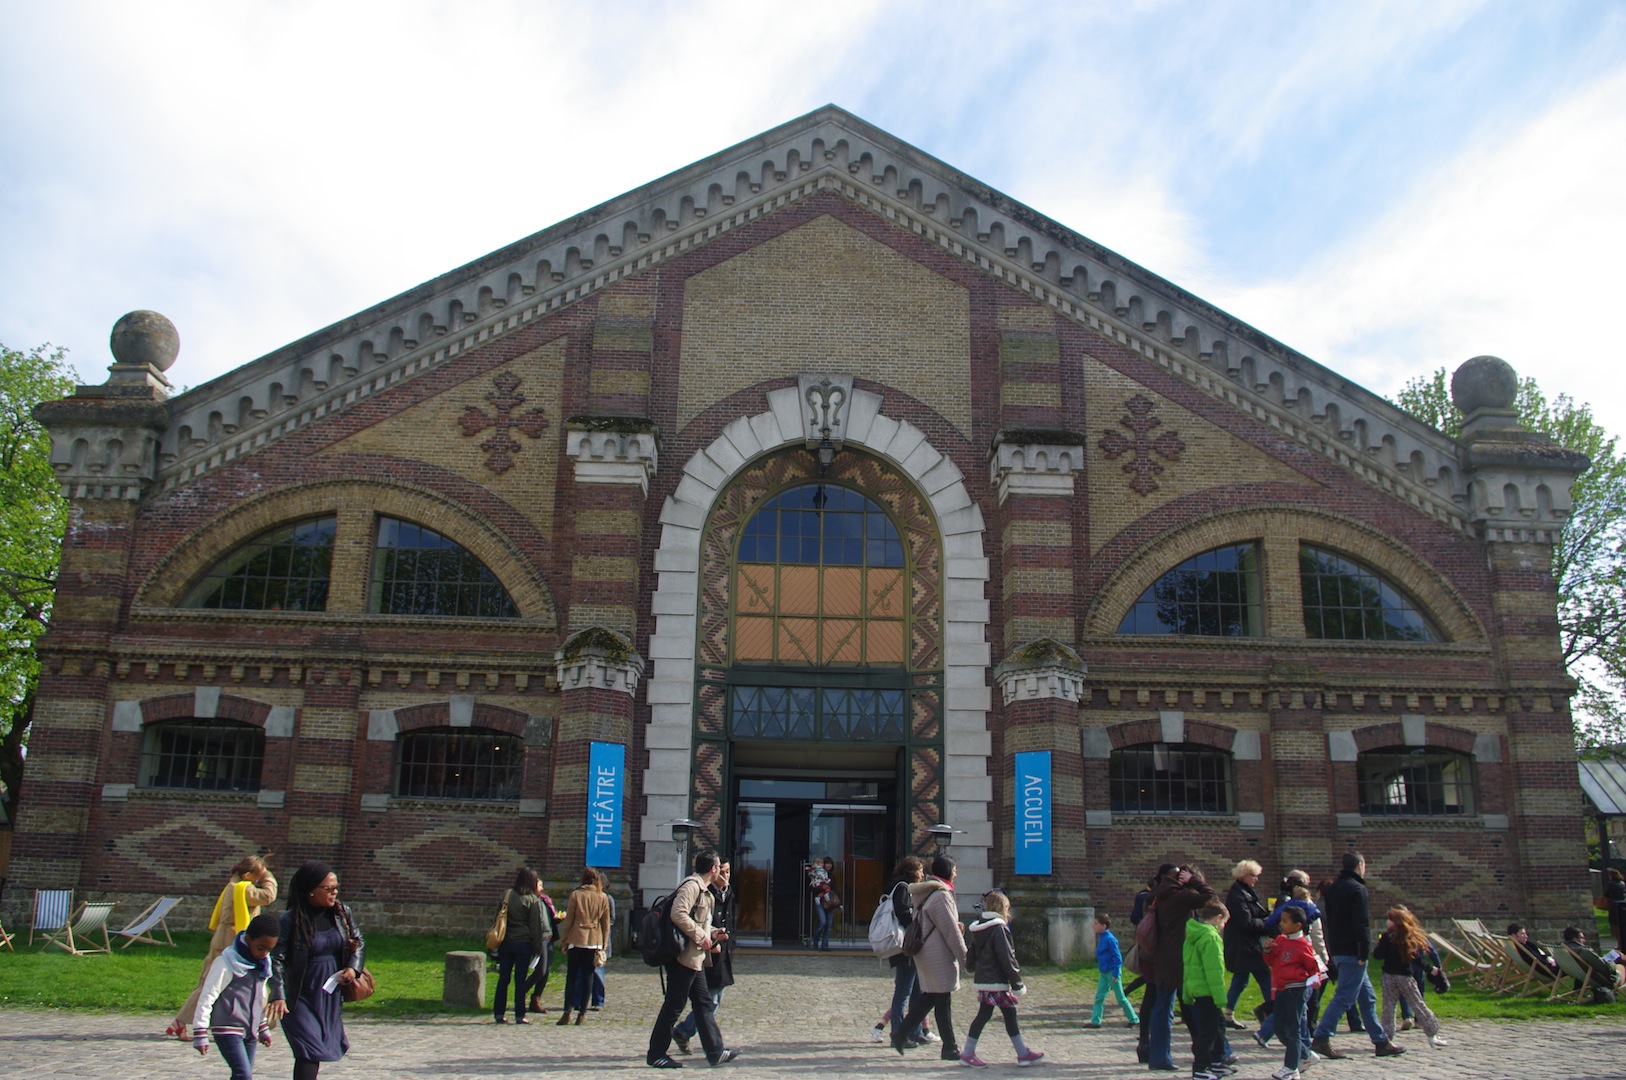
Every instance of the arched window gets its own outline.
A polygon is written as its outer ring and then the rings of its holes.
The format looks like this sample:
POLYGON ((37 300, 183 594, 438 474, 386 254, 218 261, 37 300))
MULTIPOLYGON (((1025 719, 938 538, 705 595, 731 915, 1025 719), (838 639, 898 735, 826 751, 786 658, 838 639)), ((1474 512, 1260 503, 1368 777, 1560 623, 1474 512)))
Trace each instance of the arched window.
POLYGON ((280 527, 248 541, 212 567, 189 593, 182 606, 193 608, 246 610, 326 611, 336 517, 325 517, 280 527))
POLYGON ((142 787, 220 791, 257 792, 260 787, 264 748, 264 731, 256 726, 227 720, 186 718, 156 722, 145 726, 140 774, 142 787))
POLYGON ((1117 631, 1121 634, 1170 634, 1235 637, 1260 635, 1262 624, 1257 546, 1251 542, 1212 549, 1196 555, 1168 571, 1140 596, 1124 617, 1117 631))
POLYGON ((1375 571, 1344 556, 1303 544, 1300 550, 1301 585, 1306 636, 1313 639, 1430 642, 1442 639, 1437 629, 1408 596, 1375 571))
POLYGON ((821 484, 804 484, 769 499, 743 527, 739 542, 734 582, 735 618, 731 639, 734 662, 807 666, 901 666, 905 663, 907 579, 902 541, 895 525, 881 507, 855 490, 821 484))
POLYGON ((1126 747, 1112 752, 1110 759, 1110 795, 1112 812, 1126 814, 1204 814, 1223 815, 1231 813, 1233 794, 1231 754, 1199 745, 1155 743, 1126 747))
POLYGON ((1445 749, 1394 747, 1361 753, 1357 762, 1360 784, 1361 814, 1379 816, 1471 816, 1476 812, 1471 758, 1465 754, 1445 749))
POLYGON ((485 800, 513 800, 519 798, 523 761, 523 739, 488 728, 425 728, 403 734, 398 737, 394 795, 404 798, 485 800))
POLYGON ((386 517, 379 520, 372 572, 369 611, 387 614, 507 618, 518 618, 518 610, 499 580, 476 556, 453 541, 422 525, 386 517))

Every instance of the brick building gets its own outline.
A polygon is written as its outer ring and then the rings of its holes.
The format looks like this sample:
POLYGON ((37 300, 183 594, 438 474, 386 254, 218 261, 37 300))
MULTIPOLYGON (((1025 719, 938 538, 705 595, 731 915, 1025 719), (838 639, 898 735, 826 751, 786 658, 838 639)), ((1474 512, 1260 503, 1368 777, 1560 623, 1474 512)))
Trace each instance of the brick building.
POLYGON ((1368 854, 1377 904, 1403 898, 1425 913, 1563 920, 1585 914, 1585 856, 1548 551, 1583 460, 1517 428, 1508 365, 1482 357, 1458 370, 1455 391, 1471 419, 1458 442, 1143 269, 850 115, 829 106, 588 211, 175 397, 165 395, 175 330, 150 312, 120 321, 108 382, 39 409, 72 511, 12 864, 14 886, 209 897, 242 851, 332 861, 361 911, 414 927, 477 927, 520 861, 562 883, 597 844, 623 897, 669 888, 676 867, 667 821, 687 817, 736 860, 742 937, 786 941, 807 934, 805 862, 830 854, 850 911, 866 915, 891 861, 950 825, 965 906, 996 882, 1020 895, 1055 956, 1082 948, 1093 904, 1118 912, 1154 864, 1195 860, 1221 881, 1237 858, 1325 873, 1351 845, 1368 854), (595 789, 604 751, 625 756, 614 790, 595 789), (588 835, 598 795, 622 810, 588 835))

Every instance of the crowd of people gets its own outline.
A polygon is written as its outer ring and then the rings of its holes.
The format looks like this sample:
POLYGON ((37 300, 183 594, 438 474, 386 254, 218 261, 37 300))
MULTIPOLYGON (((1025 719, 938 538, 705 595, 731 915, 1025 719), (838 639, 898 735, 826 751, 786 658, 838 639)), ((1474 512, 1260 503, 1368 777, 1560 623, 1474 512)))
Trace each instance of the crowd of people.
MULTIPOLYGON (((1192 1080, 1218 1080, 1239 1070, 1230 1035, 1250 1028, 1236 1010, 1250 979, 1263 997, 1250 1038, 1263 1050, 1279 1040, 1283 1059, 1272 1080, 1300 1080, 1301 1069, 1347 1055, 1333 1044, 1340 1020, 1367 1037, 1379 1058, 1403 1054, 1394 1035, 1417 1026, 1433 1048, 1447 1046, 1438 1018, 1426 1003, 1427 988, 1446 986, 1439 956, 1413 912, 1398 904, 1385 911, 1385 928, 1373 939, 1365 859, 1350 851, 1336 876, 1312 890, 1308 873, 1289 869, 1272 904, 1259 893, 1260 863, 1237 862, 1223 896, 1194 865, 1163 864, 1135 898, 1122 944, 1107 910, 1097 910, 1094 923, 1098 980, 1088 1026, 1101 1027, 1109 995, 1137 1033, 1137 1060, 1151 1071, 1177 1071, 1174 1020, 1179 1015, 1190 1041, 1192 1080), (1381 965, 1379 989, 1368 976, 1368 961, 1381 965), (1144 987, 1139 1010, 1128 995, 1144 987)), ((364 939, 328 865, 310 860, 294 871, 282 915, 262 911, 279 897, 278 884, 261 856, 235 864, 210 917, 211 943, 198 984, 167 1030, 207 1054, 210 1037, 235 1080, 250 1080, 257 1046, 269 1046, 276 1026, 292 1051, 294 1080, 316 1080, 321 1063, 339 1060, 349 1049, 342 1004, 371 994, 364 939)), ((1017 1013, 1024 986, 1012 928, 1016 915, 1008 895, 997 889, 983 895, 969 924, 961 925, 955 860, 943 853, 928 862, 913 855, 901 859, 884 894, 902 941, 885 957, 893 976, 890 1003, 873 1033, 899 1053, 936 1044, 943 1060, 979 1069, 988 1065, 978 1044, 998 1011, 1019 1067, 1045 1058, 1025 1042, 1017 1013), (964 974, 971 977, 979 1006, 961 1044, 954 1033, 953 1001, 964 974)), ((534 870, 521 866, 501 902, 493 1019, 504 1024, 511 995, 515 1023, 540 1012, 555 947, 565 952, 566 973, 558 1024, 578 1024, 603 1002, 603 970, 613 923, 613 902, 600 871, 584 867, 561 915, 534 870)), ((681 1068, 697 1037, 710 1066, 732 1062, 740 1052, 726 1045, 717 1019, 726 987, 733 985, 731 866, 716 851, 700 851, 670 901, 670 919, 684 946, 662 969, 664 996, 645 1050, 651 1068, 681 1068)), ((1585 932, 1572 926, 1563 934, 1601 994, 1626 989, 1626 968, 1587 950, 1585 932)), ((1566 977, 1552 953, 1515 922, 1507 934, 1536 979, 1566 977)), ((827 862, 814 864, 813 886, 833 881, 827 862)), ((823 926, 813 945, 828 947, 823 926)))

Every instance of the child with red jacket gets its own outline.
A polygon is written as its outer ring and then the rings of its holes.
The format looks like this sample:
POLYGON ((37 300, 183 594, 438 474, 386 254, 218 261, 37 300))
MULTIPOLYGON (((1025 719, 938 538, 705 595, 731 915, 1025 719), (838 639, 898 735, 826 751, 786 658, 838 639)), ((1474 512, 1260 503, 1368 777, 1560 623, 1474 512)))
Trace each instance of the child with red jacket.
POLYGON ((1304 916, 1300 908, 1285 905, 1280 911, 1282 933, 1267 946, 1264 955, 1270 967, 1275 1029, 1285 1048, 1283 1068, 1272 1074, 1273 1080, 1300 1080, 1300 1067, 1309 1060, 1309 1035, 1306 1024, 1307 994, 1325 980, 1325 972, 1305 933, 1304 916))

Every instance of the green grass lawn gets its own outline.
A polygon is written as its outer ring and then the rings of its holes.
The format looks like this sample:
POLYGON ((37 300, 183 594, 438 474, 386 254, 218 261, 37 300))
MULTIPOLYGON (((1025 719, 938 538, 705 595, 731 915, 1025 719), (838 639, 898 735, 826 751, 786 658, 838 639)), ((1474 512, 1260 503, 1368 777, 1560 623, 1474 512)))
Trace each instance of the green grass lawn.
MULTIPOLYGON (((115 944, 113 954, 75 957, 55 948, 46 953, 20 944, 15 954, 0 951, 0 1007, 34 1007, 171 1013, 179 1008, 196 982, 208 944, 208 933, 175 933, 176 948, 136 945, 125 951, 115 944)), ((467 938, 368 935, 368 963, 379 988, 371 1000, 345 1008, 369 1016, 397 1016, 467 1013, 441 1005, 444 953, 478 946, 467 938)), ((495 983, 494 964, 488 980, 488 996, 495 983)))

